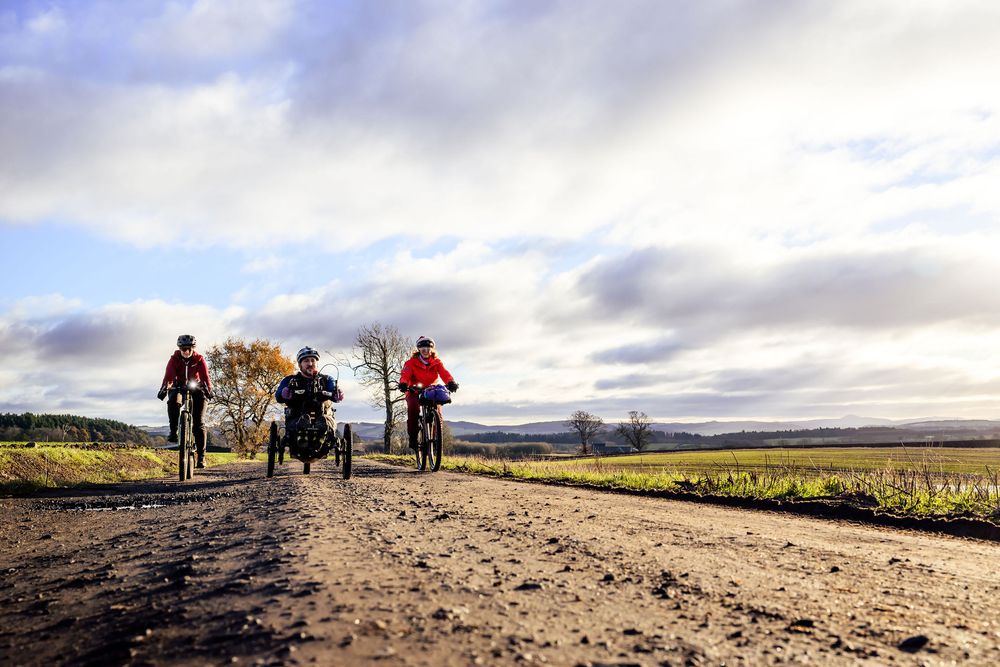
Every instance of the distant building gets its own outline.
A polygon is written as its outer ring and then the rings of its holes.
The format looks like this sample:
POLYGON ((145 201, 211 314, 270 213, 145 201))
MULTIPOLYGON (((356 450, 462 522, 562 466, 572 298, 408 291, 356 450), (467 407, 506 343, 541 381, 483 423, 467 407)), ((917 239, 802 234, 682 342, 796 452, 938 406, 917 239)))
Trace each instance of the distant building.
POLYGON ((626 454, 631 453, 634 449, 629 445, 623 445, 601 442, 603 443, 592 443, 592 447, 594 455, 626 454))

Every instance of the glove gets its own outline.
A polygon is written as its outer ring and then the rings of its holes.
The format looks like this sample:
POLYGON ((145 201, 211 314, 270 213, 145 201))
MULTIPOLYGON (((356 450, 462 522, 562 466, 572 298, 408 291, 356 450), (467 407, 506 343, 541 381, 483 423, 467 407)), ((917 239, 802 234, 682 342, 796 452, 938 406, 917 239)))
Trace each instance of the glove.
POLYGON ((398 382, 398 388, 400 392, 407 392, 409 388, 408 384, 404 382, 400 382, 399 384, 398 382))
POLYGON ((282 399, 286 400, 290 400, 292 396, 292 390, 287 386, 281 390, 281 394, 282 399))
POLYGON ((204 398, 210 401, 214 399, 214 393, 210 390, 206 389, 203 392, 204 398))
POLYGON ((451 381, 446 384, 447 389, 451 392, 455 392, 459 389, 459 385, 455 381, 451 381))
POLYGON ((162 401, 166 397, 168 392, 166 388, 161 388, 157 394, 157 398, 162 401))

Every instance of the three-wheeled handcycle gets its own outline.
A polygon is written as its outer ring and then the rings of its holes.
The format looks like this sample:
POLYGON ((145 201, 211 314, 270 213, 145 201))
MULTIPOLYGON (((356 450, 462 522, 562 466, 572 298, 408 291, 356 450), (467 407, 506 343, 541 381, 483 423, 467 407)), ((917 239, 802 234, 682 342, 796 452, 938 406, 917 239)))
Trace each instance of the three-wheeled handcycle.
POLYGON ((331 402, 332 394, 322 390, 317 378, 303 382, 292 391, 298 398, 296 403, 299 408, 286 407, 284 434, 280 433, 278 422, 273 420, 270 426, 268 445, 267 477, 273 477, 276 463, 283 465, 286 449, 290 457, 302 461, 304 474, 309 474, 313 462, 333 454, 336 466, 341 467, 343 479, 349 479, 351 475, 353 438, 350 425, 344 425, 342 434, 338 435, 331 402))

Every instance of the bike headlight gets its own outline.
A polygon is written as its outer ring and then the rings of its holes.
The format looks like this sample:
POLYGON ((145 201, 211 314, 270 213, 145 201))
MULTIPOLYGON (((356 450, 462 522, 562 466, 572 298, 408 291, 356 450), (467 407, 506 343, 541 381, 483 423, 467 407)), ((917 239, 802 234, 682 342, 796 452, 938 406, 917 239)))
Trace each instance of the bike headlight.
POLYGON ((188 384, 188 388, 192 390, 194 390, 198 388, 198 383, 194 381, 190 381, 188 384))

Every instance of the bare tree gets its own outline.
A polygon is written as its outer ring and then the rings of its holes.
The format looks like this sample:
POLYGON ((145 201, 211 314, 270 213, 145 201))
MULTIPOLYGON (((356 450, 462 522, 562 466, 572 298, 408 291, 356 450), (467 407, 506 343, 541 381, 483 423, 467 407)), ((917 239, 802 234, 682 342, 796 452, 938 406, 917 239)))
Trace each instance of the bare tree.
POLYGON ((214 400, 209 405, 209 413, 234 451, 251 458, 259 451, 266 433, 265 421, 275 405, 274 390, 285 375, 294 372, 294 363, 284 356, 279 346, 265 339, 258 339, 248 343, 240 338, 229 338, 222 345, 214 346, 206 352, 214 391, 214 400))
POLYGON ((604 424, 603 419, 586 411, 579 410, 572 413, 566 425, 579 436, 581 443, 580 452, 585 455, 589 453, 589 447, 591 439, 602 430, 604 424))
POLYGON ((646 413, 637 411, 630 411, 628 414, 628 420, 619 422, 616 428, 616 433, 623 438, 634 448, 640 452, 644 451, 652 441, 652 422, 646 413))
POLYGON ((369 390, 371 406, 385 410, 385 418, 383 440, 385 453, 390 453, 393 428, 405 418, 405 396, 398 392, 398 381, 403 365, 410 355, 412 347, 394 326, 384 326, 377 322, 359 327, 350 358, 343 359, 342 363, 350 368, 362 386, 369 390))

